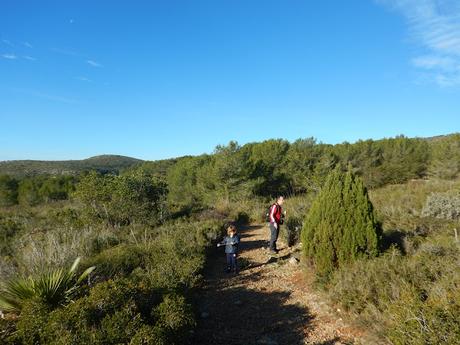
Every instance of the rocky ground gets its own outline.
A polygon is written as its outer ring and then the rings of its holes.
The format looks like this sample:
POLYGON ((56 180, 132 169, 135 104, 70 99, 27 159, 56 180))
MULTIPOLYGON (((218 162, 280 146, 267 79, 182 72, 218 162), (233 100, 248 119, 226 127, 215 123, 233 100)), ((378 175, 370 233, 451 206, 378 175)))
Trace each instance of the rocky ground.
POLYGON ((239 259, 241 269, 239 275, 225 273, 225 256, 222 248, 216 249, 206 270, 204 283, 199 292, 199 316, 198 327, 190 340, 192 344, 230 345, 234 344, 255 345, 261 344, 272 345, 288 345, 305 344, 328 345, 369 343, 363 339, 367 337, 363 331, 349 325, 342 319, 339 310, 332 310, 312 287, 312 283, 308 277, 308 270, 304 269, 299 261, 300 253, 299 248, 290 248, 279 242, 280 253, 275 256, 270 256, 267 250, 268 227, 255 225, 244 228, 240 233, 241 241, 239 259))

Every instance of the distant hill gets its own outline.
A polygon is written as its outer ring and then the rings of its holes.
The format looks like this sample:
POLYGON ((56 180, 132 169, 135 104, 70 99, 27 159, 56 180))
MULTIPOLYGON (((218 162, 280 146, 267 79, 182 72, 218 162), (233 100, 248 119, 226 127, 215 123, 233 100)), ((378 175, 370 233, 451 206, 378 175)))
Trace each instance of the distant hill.
POLYGON ((58 175, 65 174, 76 174, 83 171, 92 170, 96 170, 102 172, 107 172, 118 173, 144 161, 135 158, 117 155, 100 155, 81 160, 50 161, 30 160, 22 160, 0 161, 0 175, 6 174, 19 177, 46 174, 58 175))

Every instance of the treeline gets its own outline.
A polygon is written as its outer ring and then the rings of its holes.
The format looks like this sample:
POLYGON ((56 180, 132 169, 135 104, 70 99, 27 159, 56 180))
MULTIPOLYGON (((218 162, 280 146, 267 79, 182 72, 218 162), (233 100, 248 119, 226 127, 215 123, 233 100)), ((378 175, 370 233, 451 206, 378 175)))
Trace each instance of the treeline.
MULTIPOLYGON (((333 145, 318 143, 314 138, 300 139, 292 143, 281 139, 275 139, 257 143, 251 143, 241 146, 233 141, 224 146, 217 146, 213 154, 142 163, 127 170, 122 175, 142 175, 153 176, 167 184, 169 205, 175 208, 187 208, 213 205, 219 199, 231 201, 240 200, 255 196, 272 197, 277 194, 294 195, 319 190, 329 172, 339 165, 345 169, 350 166, 355 174, 361 177, 367 187, 372 189, 389 184, 403 183, 409 180, 433 176, 445 179, 455 179, 460 173, 460 133, 432 140, 402 137, 374 141, 369 140, 333 145)), ((24 204, 35 205, 39 203, 68 198, 79 178, 64 176, 42 176, 17 179, 7 176, 0 176, 0 205, 24 204)))
POLYGON ((226 146, 218 146, 213 154, 180 159, 169 170, 166 176, 169 188, 169 200, 178 205, 190 205, 197 204, 212 205, 219 197, 234 200, 243 199, 248 196, 272 197, 277 194, 294 195, 319 190, 329 172, 338 166, 344 169, 351 167, 354 173, 361 177, 368 188, 375 188, 390 184, 403 183, 409 180, 433 176, 441 178, 456 178, 460 172, 460 133, 434 141, 401 136, 389 139, 359 141, 353 144, 347 143, 332 145, 317 143, 314 138, 300 139, 292 143, 285 140, 269 140, 259 143, 252 143, 240 146, 235 142, 231 142, 226 146))

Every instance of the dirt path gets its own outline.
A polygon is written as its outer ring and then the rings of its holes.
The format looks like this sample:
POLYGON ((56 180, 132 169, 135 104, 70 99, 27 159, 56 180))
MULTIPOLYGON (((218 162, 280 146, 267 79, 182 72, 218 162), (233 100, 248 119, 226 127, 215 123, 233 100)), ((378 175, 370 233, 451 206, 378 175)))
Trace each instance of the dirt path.
POLYGON ((223 250, 216 250, 206 270, 205 281, 199 296, 199 317, 198 326, 191 342, 193 344, 234 345, 232 344, 253 345, 263 344, 274 345, 314 344, 318 345, 359 344, 360 332, 354 328, 346 325, 337 313, 333 313, 313 290, 299 264, 295 258, 300 256, 300 249, 289 248, 278 240, 280 251, 277 257, 270 257, 265 247, 267 246, 268 230, 266 226, 249 226, 240 231, 241 242, 240 247, 239 264, 242 269, 238 275, 224 273, 225 259, 223 250))

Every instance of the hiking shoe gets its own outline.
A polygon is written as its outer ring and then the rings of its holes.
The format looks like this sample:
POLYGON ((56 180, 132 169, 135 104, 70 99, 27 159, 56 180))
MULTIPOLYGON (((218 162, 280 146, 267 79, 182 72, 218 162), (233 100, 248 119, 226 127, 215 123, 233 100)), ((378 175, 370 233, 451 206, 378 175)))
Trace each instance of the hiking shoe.
POLYGON ((229 267, 228 266, 225 270, 226 273, 230 273, 231 272, 231 268, 229 267))

